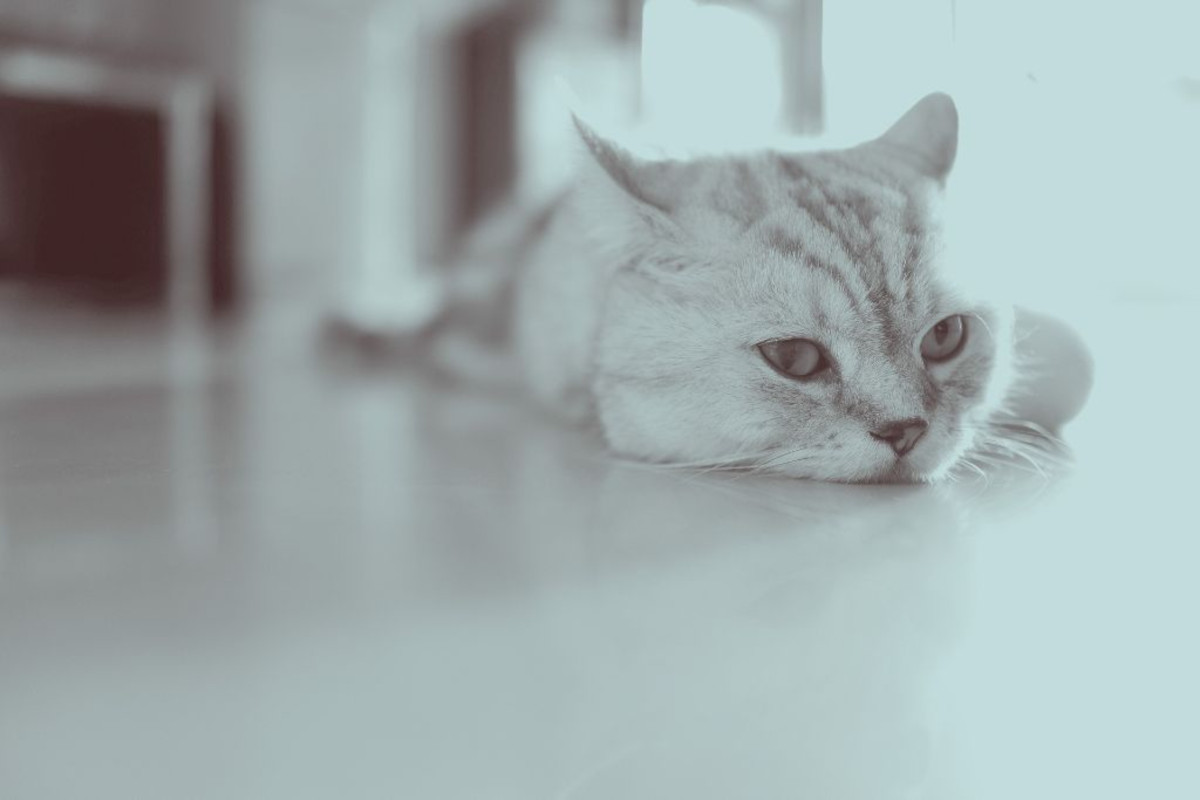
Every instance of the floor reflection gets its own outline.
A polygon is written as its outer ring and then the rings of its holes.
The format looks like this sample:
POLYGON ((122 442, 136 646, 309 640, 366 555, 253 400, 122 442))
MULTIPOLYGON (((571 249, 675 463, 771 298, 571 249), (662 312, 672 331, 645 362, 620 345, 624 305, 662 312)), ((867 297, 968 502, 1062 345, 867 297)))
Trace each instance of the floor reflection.
POLYGON ((1172 520, 1183 478, 1137 483, 1139 504, 1119 503, 1113 455, 1085 442, 1086 462, 1060 476, 1016 468, 937 487, 832 486, 738 474, 675 472, 617 463, 603 457, 592 434, 557 428, 520 405, 471 396, 402 370, 311 358, 309 338, 280 355, 278 331, 269 347, 243 341, 184 376, 153 370, 140 381, 11 393, 0 402, 0 517, 8 544, 0 569, 0 793, 6 797, 177 796, 182 785, 201 797, 659 798, 808 797, 844 799, 1136 796, 1134 779, 1164 758, 1158 789, 1177 785, 1200 706, 1189 677, 1198 669, 1188 622, 1197 545, 1172 520), (1103 534, 1114 523, 1144 538, 1103 534))

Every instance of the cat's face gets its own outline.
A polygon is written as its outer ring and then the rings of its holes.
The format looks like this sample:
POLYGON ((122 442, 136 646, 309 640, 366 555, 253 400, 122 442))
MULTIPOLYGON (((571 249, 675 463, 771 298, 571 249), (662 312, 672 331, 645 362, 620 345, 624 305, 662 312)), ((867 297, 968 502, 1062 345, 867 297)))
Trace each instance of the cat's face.
POLYGON ((943 279, 937 209, 953 153, 956 119, 948 98, 931 98, 919 105, 882 139, 851 150, 801 155, 760 155, 671 164, 604 163, 616 150, 593 150, 634 207, 626 223, 637 228, 624 251, 627 262, 612 281, 599 332, 594 389, 600 418, 610 443, 618 452, 649 460, 706 465, 741 464, 799 477, 843 481, 934 480, 954 465, 1002 394, 999 377, 1007 357, 1008 325, 1002 314, 961 295, 943 279))

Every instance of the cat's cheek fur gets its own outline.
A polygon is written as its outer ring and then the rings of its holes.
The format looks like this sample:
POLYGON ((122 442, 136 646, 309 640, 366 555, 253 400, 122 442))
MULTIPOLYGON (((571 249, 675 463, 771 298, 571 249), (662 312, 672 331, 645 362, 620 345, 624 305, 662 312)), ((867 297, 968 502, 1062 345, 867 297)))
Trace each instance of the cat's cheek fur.
POLYGON ((980 387, 979 411, 985 416, 992 414, 1002 406, 1016 378, 1017 365, 1015 359, 1015 316, 1012 306, 979 306, 972 314, 978 324, 973 326, 972 335, 975 340, 985 337, 989 360, 986 369, 979 379, 980 387))
POLYGON ((919 448, 913 453, 913 465, 924 480, 937 480, 951 470, 975 445, 977 436, 986 429, 990 419, 1001 408, 1013 380, 1013 319, 1011 311, 1002 307, 980 307, 972 312, 971 337, 969 350, 946 367, 943 374, 935 374, 939 386, 940 406, 937 418, 927 435, 926 450, 919 448), (931 450, 938 458, 922 464, 922 455, 931 450))

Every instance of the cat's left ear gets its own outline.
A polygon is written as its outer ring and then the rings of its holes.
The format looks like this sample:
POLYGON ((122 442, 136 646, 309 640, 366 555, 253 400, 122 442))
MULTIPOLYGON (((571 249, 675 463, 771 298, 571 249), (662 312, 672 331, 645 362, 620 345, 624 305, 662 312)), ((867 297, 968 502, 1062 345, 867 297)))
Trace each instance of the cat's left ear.
POLYGON ((888 148, 902 157, 922 173, 943 185, 954 164, 958 141, 958 114, 954 101, 945 93, 933 93, 917 102, 899 121, 873 143, 888 148))

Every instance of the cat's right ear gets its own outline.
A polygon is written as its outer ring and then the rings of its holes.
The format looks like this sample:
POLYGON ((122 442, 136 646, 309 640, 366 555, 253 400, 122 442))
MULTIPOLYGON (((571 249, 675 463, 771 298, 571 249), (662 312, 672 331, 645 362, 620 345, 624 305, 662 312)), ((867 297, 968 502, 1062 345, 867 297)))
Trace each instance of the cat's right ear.
POLYGON ((605 195, 605 188, 617 195, 614 199, 635 217, 634 221, 649 227, 661 235, 673 228, 670 218, 676 204, 678 175, 671 162, 646 160, 600 135, 576 114, 572 114, 573 124, 594 165, 598 167, 596 178, 606 186, 592 187, 592 194, 605 195))

